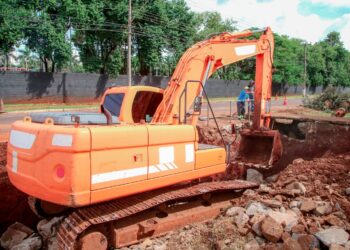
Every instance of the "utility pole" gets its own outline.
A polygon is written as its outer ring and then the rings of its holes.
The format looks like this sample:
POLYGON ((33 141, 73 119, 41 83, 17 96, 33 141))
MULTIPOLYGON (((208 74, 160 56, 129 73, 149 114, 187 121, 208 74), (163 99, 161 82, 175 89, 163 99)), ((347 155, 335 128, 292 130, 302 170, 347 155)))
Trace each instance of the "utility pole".
POLYGON ((72 59, 73 61, 73 48, 72 39, 72 35, 71 30, 72 32, 72 26, 71 17, 69 17, 69 39, 71 51, 70 66, 70 72, 72 72, 73 66, 72 59))
POLYGON ((306 86, 307 74, 307 70, 306 72, 307 67, 306 52, 306 48, 307 44, 305 41, 304 46, 304 82, 303 95, 304 99, 306 96, 306 92, 307 84, 306 86))
POLYGON ((133 0, 129 0, 128 17, 128 53, 127 64, 128 84, 130 87, 132 83, 131 74, 131 27, 132 23, 131 12, 131 1, 133 0))

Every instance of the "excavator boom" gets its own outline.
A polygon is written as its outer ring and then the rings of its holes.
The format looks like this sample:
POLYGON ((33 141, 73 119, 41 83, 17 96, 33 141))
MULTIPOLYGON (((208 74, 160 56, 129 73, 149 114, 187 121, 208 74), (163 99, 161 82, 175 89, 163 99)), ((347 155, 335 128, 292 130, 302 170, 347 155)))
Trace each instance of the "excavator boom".
POLYGON ((200 108, 203 89, 208 78, 219 69, 225 66, 251 57, 256 56, 256 66, 254 100, 254 112, 252 129, 241 133, 241 145, 238 151, 238 160, 246 163, 253 159, 254 163, 259 162, 270 167, 279 160, 282 154, 282 149, 278 132, 274 131, 265 132, 261 130, 269 129, 270 122, 270 111, 272 72, 274 45, 274 39, 273 34, 270 28, 266 28, 258 39, 246 39, 255 33, 250 30, 233 34, 229 33, 223 33, 196 44, 186 51, 180 60, 170 80, 162 101, 158 107, 152 121, 154 123, 177 124, 186 123, 189 110, 194 102, 194 110, 191 121, 192 125, 196 125, 200 112, 200 108))

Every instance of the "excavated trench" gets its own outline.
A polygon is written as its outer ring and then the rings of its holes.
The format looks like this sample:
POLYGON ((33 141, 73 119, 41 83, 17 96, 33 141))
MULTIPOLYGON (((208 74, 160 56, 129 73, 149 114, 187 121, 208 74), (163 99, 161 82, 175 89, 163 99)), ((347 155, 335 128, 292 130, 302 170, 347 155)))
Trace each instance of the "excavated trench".
MULTIPOLYGON (((264 175, 271 175, 285 168, 297 158, 301 158, 308 160, 326 155, 330 153, 338 154, 345 153, 350 151, 350 120, 340 119, 319 118, 315 119, 302 117, 274 117, 272 125, 274 129, 280 130, 283 149, 283 154, 281 160, 273 170, 265 171, 264 175)), ((35 229, 38 218, 33 214, 28 205, 27 200, 27 196, 12 186, 8 180, 5 167, 6 163, 6 143, 0 143, 0 190, 2 190, 0 198, 0 235, 4 232, 8 226, 17 221, 35 229)), ((222 141, 217 129, 213 127, 200 126, 198 129, 200 143, 222 145, 222 141)), ((230 133, 229 129, 222 129, 223 137, 232 143, 231 152, 231 159, 233 160, 239 141, 230 133)), ((231 126, 224 126, 227 128, 231 126)))

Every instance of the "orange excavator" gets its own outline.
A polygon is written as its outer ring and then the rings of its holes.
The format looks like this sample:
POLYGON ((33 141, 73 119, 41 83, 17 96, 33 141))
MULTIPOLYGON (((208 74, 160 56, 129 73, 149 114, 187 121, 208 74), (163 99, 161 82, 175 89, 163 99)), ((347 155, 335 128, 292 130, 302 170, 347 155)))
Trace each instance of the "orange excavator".
POLYGON ((179 187, 179 183, 183 183, 225 172, 227 165, 227 155, 230 149, 211 145, 199 144, 196 124, 200 114, 202 99, 206 95, 204 87, 208 78, 221 67, 256 55, 256 66, 253 127, 241 132, 241 145, 237 154, 237 160, 249 165, 259 164, 269 169, 281 158, 282 149, 278 132, 269 130, 272 68, 274 43, 273 34, 270 28, 265 28, 258 39, 247 39, 255 33, 249 30, 237 33, 223 33, 196 44, 187 50, 181 58, 165 90, 147 86, 117 87, 106 90, 101 102, 100 113, 39 113, 15 122, 11 129, 7 153, 7 169, 10 180, 20 190, 42 201, 42 208, 51 208, 57 205, 76 208, 63 222, 58 232, 59 246, 64 249, 74 248, 75 241, 84 230, 94 224, 101 224, 113 221, 165 202, 220 190, 240 189, 256 184, 222 180, 193 184, 189 187, 179 187))

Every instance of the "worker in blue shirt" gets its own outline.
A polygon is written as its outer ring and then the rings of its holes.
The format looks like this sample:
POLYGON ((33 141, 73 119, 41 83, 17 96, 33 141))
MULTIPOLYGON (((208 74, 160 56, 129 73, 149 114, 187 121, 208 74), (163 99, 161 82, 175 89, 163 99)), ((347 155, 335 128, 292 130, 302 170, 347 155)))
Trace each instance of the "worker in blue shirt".
POLYGON ((249 97, 248 106, 249 110, 251 113, 254 112, 254 94, 255 82, 252 80, 251 80, 248 86, 249 88, 249 95, 248 93, 249 97))
POLYGON ((237 114, 239 119, 242 119, 244 117, 245 111, 245 103, 248 99, 249 101, 249 89, 250 89, 247 85, 240 93, 238 97, 237 104, 237 114))

